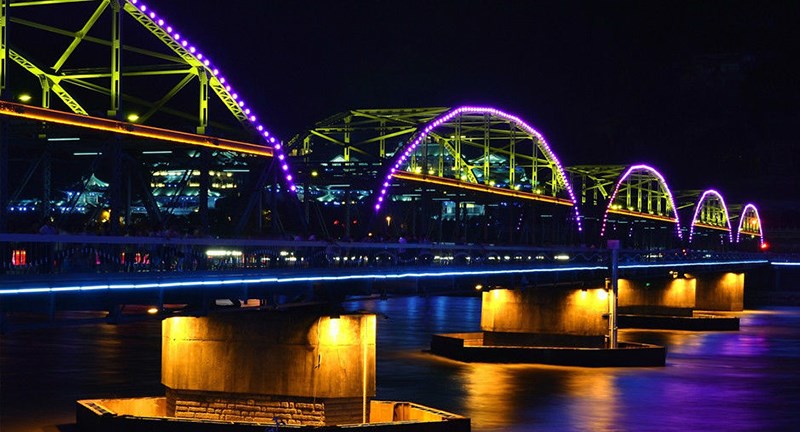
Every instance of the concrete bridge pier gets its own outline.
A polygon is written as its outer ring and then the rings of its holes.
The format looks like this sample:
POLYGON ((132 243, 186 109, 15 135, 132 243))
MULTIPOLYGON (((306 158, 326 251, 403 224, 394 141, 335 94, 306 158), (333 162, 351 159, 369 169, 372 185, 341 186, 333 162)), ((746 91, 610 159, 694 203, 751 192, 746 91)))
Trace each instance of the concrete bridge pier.
POLYGON ((744 307, 744 293, 745 273, 740 273, 727 272, 723 273, 702 274, 696 278, 696 299, 695 308, 699 310, 720 311, 732 311, 734 312, 743 311, 744 307))
POLYGON ((583 288, 544 287, 520 290, 504 289, 495 289, 482 293, 481 329, 484 333, 484 345, 511 345, 520 346, 531 345, 588 347, 599 348, 605 346, 605 338, 608 333, 608 293, 603 287, 583 288))
POLYGON ((673 277, 654 279, 619 279, 619 305, 620 313, 691 316, 694 310, 723 311, 742 311, 744 302, 744 273, 719 272, 696 275, 675 273, 673 277))
POLYGON ((271 312, 246 312, 213 314, 203 317, 173 317, 163 321, 162 382, 166 387, 166 413, 171 417, 229 421, 281 422, 290 425, 315 425, 356 424, 368 421, 370 400, 375 396, 375 354, 376 320, 373 314, 324 315, 306 311, 271 312))
POLYGON ((739 312, 743 310, 744 298, 744 273, 720 272, 705 273, 696 275, 685 273, 672 272, 672 276, 655 279, 619 279, 619 301, 620 327, 653 328, 691 330, 739 330, 739 317, 711 314, 707 312, 739 312))
POLYGON ((162 382, 166 388, 166 396, 114 399, 86 399, 77 402, 76 417, 79 430, 92 432, 145 430, 156 432, 193 431, 261 431, 265 430, 330 431, 346 428, 368 431, 468 432, 471 426, 468 418, 409 402, 374 400, 376 385, 376 316, 372 314, 350 313, 335 314, 318 310, 295 309, 280 311, 253 311, 221 312, 201 317, 172 317, 164 320, 162 326, 162 382))
POLYGON ((607 339, 609 332, 608 314, 609 310, 609 294, 605 287, 549 286, 520 289, 496 288, 482 293, 481 331, 473 333, 459 333, 433 335, 430 350, 435 354, 463 361, 510 363, 537 363, 580 366, 664 366, 666 353, 663 347, 650 345, 619 342, 615 348, 610 347, 607 339))

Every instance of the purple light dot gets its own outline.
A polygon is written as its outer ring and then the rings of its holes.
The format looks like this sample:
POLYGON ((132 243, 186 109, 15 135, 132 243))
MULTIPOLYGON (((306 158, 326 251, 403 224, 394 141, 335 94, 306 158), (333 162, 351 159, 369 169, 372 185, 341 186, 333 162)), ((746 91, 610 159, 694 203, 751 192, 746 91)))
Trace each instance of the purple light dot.
POLYGON ((165 25, 164 24, 164 20, 163 19, 159 19, 158 21, 158 25, 161 26, 165 25))
POLYGON ((171 26, 167 26, 166 29, 167 32, 171 34, 173 32, 173 28, 171 26))
POLYGON ((388 181, 386 182, 384 182, 383 185, 384 187, 388 187, 389 185, 388 181))
POLYGON ((220 71, 216 68, 215 67, 212 71, 212 74, 216 76, 219 72, 220 71))
POLYGON ((274 149, 277 150, 281 150, 281 146, 282 145, 278 144, 274 146, 274 149))
POLYGON ((202 60, 203 59, 203 55, 202 53, 198 53, 196 56, 198 60, 202 60))
POLYGON ((376 212, 378 210, 380 210, 380 206, 381 208, 380 204, 376 204, 375 207, 376 212))
POLYGON ((195 53, 196 52, 196 48, 194 46, 190 46, 189 49, 189 50, 191 53, 195 53))
POLYGON ((383 196, 380 196, 378 199, 379 202, 383 202, 384 198, 383 196))
POLYGON ((238 98, 238 94, 236 93, 234 93, 230 96, 235 100, 239 99, 238 98))
POLYGON ((279 156, 279 160, 283 161, 285 159, 285 155, 284 154, 280 154, 279 156))
POLYGON ((292 175, 287 175, 286 178, 288 181, 292 181, 293 179, 292 175))
POLYGON ((131 3, 135 5, 136 4, 138 3, 138 0, 131 0, 131 3))
POLYGON ((149 15, 151 19, 154 19, 156 15, 155 13, 151 11, 149 15))
POLYGON ((296 186, 292 184, 290 187, 290 190, 293 192, 297 191, 296 190, 296 186))
POLYGON ((244 110, 245 114, 248 114, 249 115, 251 111, 249 108, 244 110))
POLYGON ((250 121, 253 122, 257 121, 256 120, 256 116, 255 115, 251 115, 250 117, 250 121))
POLYGON ((381 190, 381 195, 385 195, 386 194, 386 190, 385 188, 381 190))
POLYGON ((264 134, 264 136, 267 137, 269 137, 270 134, 268 130, 267 132, 265 129, 264 134))
POLYGON ((180 40, 181 37, 179 33, 175 33, 173 36, 173 37, 176 41, 180 40))
POLYGON ((147 6, 143 4, 140 6, 140 10, 144 12, 147 10, 147 6))
POLYGON ((275 143, 275 139, 274 137, 270 137, 270 141, 271 143, 275 143))
POLYGON ((238 103, 240 107, 243 107, 244 106, 244 102, 243 101, 239 101, 238 103))
POLYGON ((286 171, 288 170, 288 166, 287 164, 283 164, 282 166, 282 170, 286 171))
POLYGON ((185 47, 188 45, 188 41, 184 39, 181 43, 182 46, 185 47))
POLYGON ((262 125, 258 125, 257 128, 258 131, 262 131, 263 130, 263 126, 262 125))
POLYGON ((392 168, 391 171, 393 173, 397 170, 394 168, 392 168))
POLYGON ((203 62, 205 66, 209 66, 210 64, 209 60, 207 59, 205 60, 203 61, 205 62, 203 62))

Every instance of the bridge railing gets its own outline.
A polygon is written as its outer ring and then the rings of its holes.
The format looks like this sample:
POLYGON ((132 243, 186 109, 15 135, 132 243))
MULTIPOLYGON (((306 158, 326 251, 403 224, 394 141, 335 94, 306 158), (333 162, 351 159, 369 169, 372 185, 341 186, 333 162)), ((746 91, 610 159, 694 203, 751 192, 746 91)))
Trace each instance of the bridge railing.
POLYGON ((607 261, 605 251, 583 248, 539 248, 520 246, 486 245, 442 243, 390 243, 303 241, 256 239, 232 239, 169 237, 128 237, 79 235, 0 234, 0 273, 8 275, 29 275, 63 273, 160 272, 193 271, 291 270, 331 268, 418 266, 444 267, 454 266, 533 265, 552 265, 576 263, 603 263, 607 261))
MULTIPOLYGON (((609 251, 604 249, 559 247, 530 247, 522 245, 492 245, 437 243, 383 243, 273 240, 265 239, 220 239, 214 238, 12 234, 0 234, 0 275, 35 275, 69 273, 168 272, 285 270, 415 266, 420 267, 508 266, 535 267, 587 265, 600 266, 609 265, 609 251)), ((677 249, 678 250, 620 251, 620 264, 723 261, 765 259, 766 254, 726 253, 677 249)))

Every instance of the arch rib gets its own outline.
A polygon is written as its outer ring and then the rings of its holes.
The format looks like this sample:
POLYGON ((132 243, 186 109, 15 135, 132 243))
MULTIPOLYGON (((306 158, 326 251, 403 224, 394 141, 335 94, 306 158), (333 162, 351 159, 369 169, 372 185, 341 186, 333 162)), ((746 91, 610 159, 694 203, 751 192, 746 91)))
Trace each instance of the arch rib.
POLYGON ((742 211, 737 229, 736 242, 739 243, 741 234, 745 223, 746 217, 748 210, 752 210, 755 215, 758 227, 759 244, 763 245, 764 243, 763 233, 761 221, 758 211, 755 205, 751 203, 745 205, 742 211))
MULTIPOLYGON (((679 239, 683 238, 676 206, 673 196, 663 176, 653 167, 643 164, 630 166, 619 179, 616 184, 604 214, 603 221, 601 227, 600 236, 604 237, 609 213, 612 211, 612 206, 623 183, 634 171, 646 171, 655 177, 663 189, 669 199, 670 204, 674 215, 674 219, 665 219, 676 223, 676 234, 679 239)), ((656 218, 660 220, 665 218, 656 218)))
POLYGON ((544 154, 555 164, 559 179, 563 184, 570 198, 575 215, 578 231, 582 231, 582 225, 577 203, 572 187, 559 160, 540 133, 531 126, 518 117, 490 107, 470 106, 463 106, 449 110, 428 123, 419 131, 413 139, 408 142, 394 158, 377 194, 377 201, 374 207, 376 212, 380 210, 383 202, 388 196, 390 181, 412 155, 416 147, 422 143, 436 128, 449 121, 461 114, 486 114, 501 118, 514 124, 537 139, 537 144, 544 154))
POLYGON ((189 65, 207 71, 209 77, 208 84, 237 119, 255 129, 266 145, 271 145, 280 162, 281 168, 288 187, 294 193, 296 189, 290 168, 286 160, 286 155, 281 144, 258 120, 257 116, 246 104, 244 99, 239 96, 228 81, 208 57, 203 55, 201 51, 193 45, 162 17, 140 0, 125 0, 124 10, 158 38, 189 65))
POLYGON ((695 226, 699 223, 698 218, 703 205, 708 198, 715 198, 719 200, 722 206, 729 237, 729 242, 733 243, 733 237, 728 209, 723 198, 720 193, 715 190, 711 189, 704 192, 697 202, 690 227, 689 236, 689 242, 692 242, 695 226))

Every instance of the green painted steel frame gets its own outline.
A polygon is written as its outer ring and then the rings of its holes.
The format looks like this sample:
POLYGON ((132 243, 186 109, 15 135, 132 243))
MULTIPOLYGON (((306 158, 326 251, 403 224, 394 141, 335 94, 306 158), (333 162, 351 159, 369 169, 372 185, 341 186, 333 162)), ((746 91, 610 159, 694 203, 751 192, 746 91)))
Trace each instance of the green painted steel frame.
MULTIPOLYGON (((39 79, 42 90, 42 106, 50 107, 50 93, 54 94, 73 112, 81 114, 96 112, 98 107, 89 107, 86 101, 80 101, 62 85, 67 84, 109 96, 108 105, 102 110, 111 118, 118 118, 122 100, 129 101, 147 107, 148 111, 137 119, 137 123, 145 123, 157 112, 195 120, 197 133, 204 133, 209 124, 209 98, 212 91, 226 108, 245 129, 251 130, 252 126, 248 121, 247 115, 232 94, 212 71, 150 18, 127 0, 61 0, 27 1, 2 0, 0 7, 0 92, 6 93, 8 86, 7 59, 12 61, 39 79), (13 24, 72 39, 52 66, 39 65, 13 48, 15 44, 6 37, 7 25, 13 24), (80 3, 97 3, 95 9, 78 30, 65 29, 17 17, 8 13, 9 9, 36 7, 54 5, 68 5, 80 3), (154 76, 166 74, 183 74, 183 78, 162 97, 155 101, 149 101, 124 91, 126 77, 139 76, 154 76), (65 71, 63 67, 82 43, 91 43, 109 47, 108 65, 104 68, 88 67, 65 71), (168 51, 163 52, 123 43, 122 18, 124 13, 158 39, 168 51), (197 99, 198 103, 197 114, 191 114, 172 108, 167 108, 166 104, 196 78, 198 82, 197 99), (122 57, 124 51, 144 56, 162 63, 148 67, 126 68, 122 57), (108 39, 90 36, 89 32, 109 10, 112 15, 108 39)), ((75 25, 74 21, 65 24, 75 25)))
MULTIPOLYGON (((494 186, 501 168, 509 189, 518 189, 529 186, 533 194, 555 197, 565 189, 554 161, 549 160, 537 139, 512 122, 483 113, 473 114, 464 113, 432 130, 427 141, 416 149, 405 169, 412 173, 449 178, 470 183, 494 186), (550 171, 549 176, 541 171, 550 171)), ((450 109, 442 107, 426 108, 384 109, 356 109, 338 113, 319 122, 311 129, 295 136, 287 143, 293 155, 315 162, 330 162, 334 157, 348 163, 355 154, 359 159, 377 162, 386 160, 413 138, 424 126, 450 109), (387 148, 387 142, 399 138, 398 146, 387 148)))

